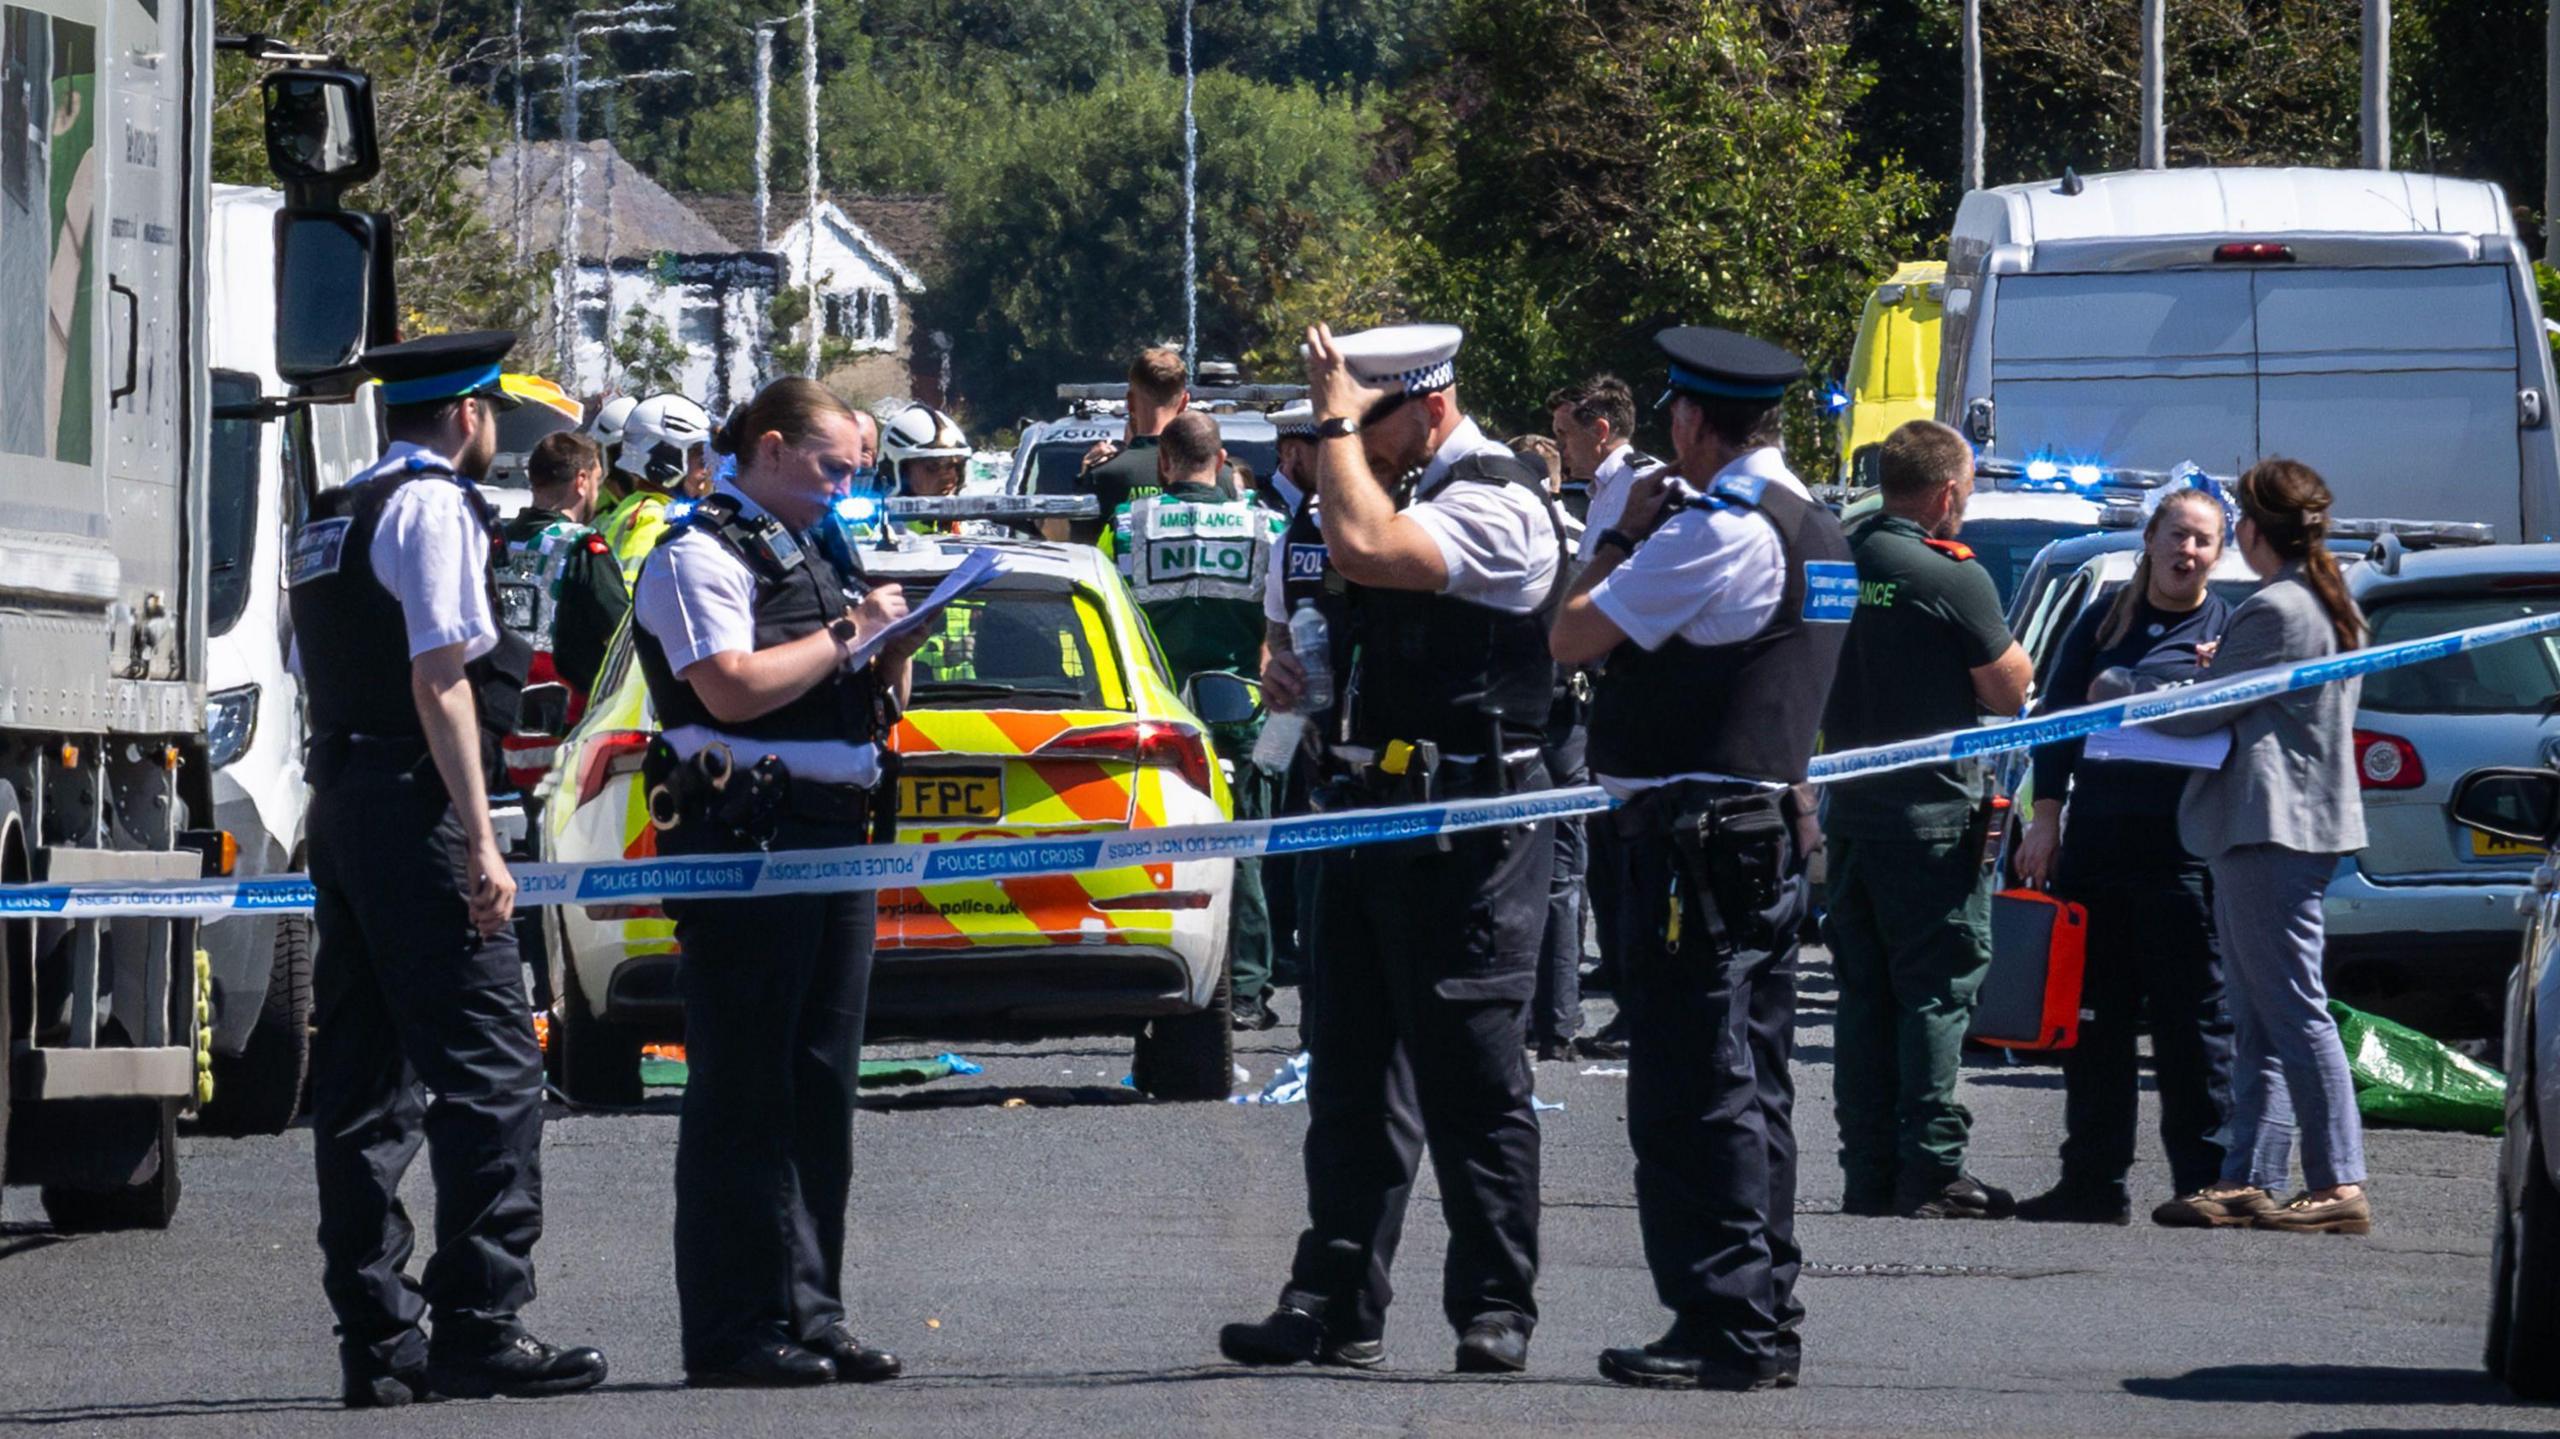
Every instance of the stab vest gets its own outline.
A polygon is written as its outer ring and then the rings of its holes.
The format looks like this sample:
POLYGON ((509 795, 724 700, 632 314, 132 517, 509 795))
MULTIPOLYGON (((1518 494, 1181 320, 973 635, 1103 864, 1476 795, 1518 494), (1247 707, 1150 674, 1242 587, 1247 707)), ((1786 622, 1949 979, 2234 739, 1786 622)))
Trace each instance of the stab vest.
MULTIPOLYGON (((755 579, 752 603, 754 647, 760 650, 800 638, 824 627, 844 612, 846 587, 840 572, 815 548, 798 544, 781 524, 768 516, 744 517, 735 498, 715 492, 672 520, 642 570, 686 533, 700 530, 749 567, 755 579)), ((748 721, 719 720, 671 666, 661 640, 645 626, 633 623, 633 644, 662 730, 698 725, 742 738, 766 741, 805 740, 868 743, 883 737, 892 721, 887 696, 869 665, 856 674, 842 670, 783 706, 748 721)))
POLYGON ((1720 480, 1703 503, 1761 513, 1773 524, 1781 542, 1786 574, 1778 610, 1760 632, 1732 644, 1699 647, 1675 635, 1655 651, 1625 641, 1610 654, 1597 688, 1590 726, 1589 769, 1616 779, 1647 779, 1702 772, 1784 784, 1803 783, 1858 595, 1855 567, 1838 522, 1826 509, 1757 476, 1733 475, 1720 480))
MULTIPOLYGON (((1455 484, 1517 485, 1538 499, 1556 538, 1558 561, 1554 582, 1543 602, 1529 613, 1513 614, 1442 594, 1344 585, 1355 656, 1348 690, 1350 743, 1375 748, 1394 740, 1436 742, 1445 754, 1484 754, 1497 729, 1503 750, 1535 746, 1543 735, 1556 692, 1556 669, 1547 644, 1550 620, 1571 582, 1572 564, 1552 497, 1545 492, 1543 471, 1507 453, 1477 453, 1456 461, 1433 494, 1455 484)), ((1398 499, 1400 510, 1421 496, 1405 488, 1398 499)))
MULTIPOLYGON (((291 616, 301 654, 311 729, 315 738, 426 738, 412 695, 408 635, 401 604, 373 571, 370 551, 385 505, 402 486, 413 483, 450 483, 461 487, 485 545, 493 543, 494 517, 479 493, 452 470, 414 455, 404 467, 351 485, 321 491, 294 542, 287 581, 291 616)), ((481 733, 484 768, 496 782, 498 739, 513 730, 533 653, 525 638, 500 624, 496 646, 466 665, 481 733)), ((493 618, 500 612, 494 586, 484 577, 493 618)))

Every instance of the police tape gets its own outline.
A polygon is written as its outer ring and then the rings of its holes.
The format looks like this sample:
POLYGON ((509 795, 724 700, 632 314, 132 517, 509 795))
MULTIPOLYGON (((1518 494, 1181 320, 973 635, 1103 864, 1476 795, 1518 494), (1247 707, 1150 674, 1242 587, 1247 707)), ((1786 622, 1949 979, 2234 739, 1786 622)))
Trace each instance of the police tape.
MULTIPOLYGON (((1278 818, 1029 838, 853 846, 838 848, 512 866, 521 908, 884 890, 947 883, 1028 878, 1133 866, 1282 856, 1409 841, 1596 813, 1613 805, 1603 789, 1579 788, 1278 818)), ((2043 716, 1816 757, 1809 776, 1816 784, 2029 749, 2176 715, 2220 709, 2560 630, 2559 611, 2257 671, 2226 680, 2101 702, 2043 716)), ((0 917, 67 919, 144 916, 210 919, 243 914, 311 912, 316 896, 306 875, 198 881, 94 881, 0 885, 0 917)))

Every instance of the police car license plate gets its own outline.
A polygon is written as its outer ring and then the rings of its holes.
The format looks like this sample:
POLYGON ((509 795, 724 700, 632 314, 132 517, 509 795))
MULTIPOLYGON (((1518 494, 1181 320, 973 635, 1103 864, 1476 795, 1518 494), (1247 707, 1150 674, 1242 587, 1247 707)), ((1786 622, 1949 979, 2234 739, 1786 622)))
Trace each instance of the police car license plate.
POLYGON ((2490 835, 2473 829, 2470 833, 2471 857, 2476 860, 2514 861, 2531 859, 2546 852, 2541 846, 2490 835))
POLYGON ((992 770, 948 770, 899 776, 899 815, 904 820, 997 819, 1004 815, 1002 771, 992 770))

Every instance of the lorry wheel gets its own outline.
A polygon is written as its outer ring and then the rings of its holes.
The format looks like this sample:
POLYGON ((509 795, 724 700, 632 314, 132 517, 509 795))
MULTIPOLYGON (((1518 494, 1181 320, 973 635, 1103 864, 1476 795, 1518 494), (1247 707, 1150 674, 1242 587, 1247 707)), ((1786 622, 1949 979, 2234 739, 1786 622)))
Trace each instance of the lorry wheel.
POLYGON ((1210 1006, 1195 1014, 1154 1019, 1135 1042, 1131 1078, 1136 1089, 1162 1101, 1224 1101, 1233 1088, 1232 978, 1222 972, 1210 1006))
POLYGON ((574 972, 564 965, 559 1022, 552 1032, 553 1076, 561 1092, 575 1105, 626 1107, 639 1105, 645 1097, 639 1067, 643 1036, 633 1027, 600 1019, 592 1011, 574 972))
POLYGON ((2552 1364, 2552 1355, 2560 1352, 2560 1191, 2551 1180, 2540 1135, 2534 1135, 2516 1204, 2502 1224, 2494 1278, 2503 1291, 2492 1304, 2503 1311, 2503 1324, 2493 1324, 2493 1342, 2503 1339, 2503 1355, 2493 1356, 2491 1367, 2519 1398, 2540 1401, 2560 1399, 2560 1365, 2552 1364))
POLYGON ((278 921, 271 974, 261 1011, 242 1054, 232 1058, 216 1054, 213 1060, 214 1099, 200 1109, 197 1124, 204 1132, 228 1136, 275 1135, 289 1128, 300 1111, 310 1057, 312 994, 312 922, 300 916, 285 916, 278 921))
POLYGON ((182 1100, 153 1101, 160 1109, 158 1135, 154 1146, 155 1172, 134 1184, 106 1191, 47 1186, 41 1190, 42 1206, 56 1230, 66 1233, 88 1233, 136 1229, 165 1230, 173 1220, 181 1196, 176 1123, 182 1100))

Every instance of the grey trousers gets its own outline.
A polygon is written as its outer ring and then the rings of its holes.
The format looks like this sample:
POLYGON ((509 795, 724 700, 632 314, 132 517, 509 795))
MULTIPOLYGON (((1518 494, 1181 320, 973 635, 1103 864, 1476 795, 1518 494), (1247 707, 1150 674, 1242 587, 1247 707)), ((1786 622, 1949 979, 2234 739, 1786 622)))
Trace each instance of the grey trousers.
POLYGON ((2323 974, 2323 896, 2338 857, 2257 844, 2236 848, 2211 860, 2217 925, 2233 1027, 2232 1114, 2222 1181, 2280 1192, 2286 1184, 2297 1130, 2300 1136, 2306 1188, 2313 1190, 2365 1181, 2361 1123, 2343 1047, 2328 1007, 2323 974))

